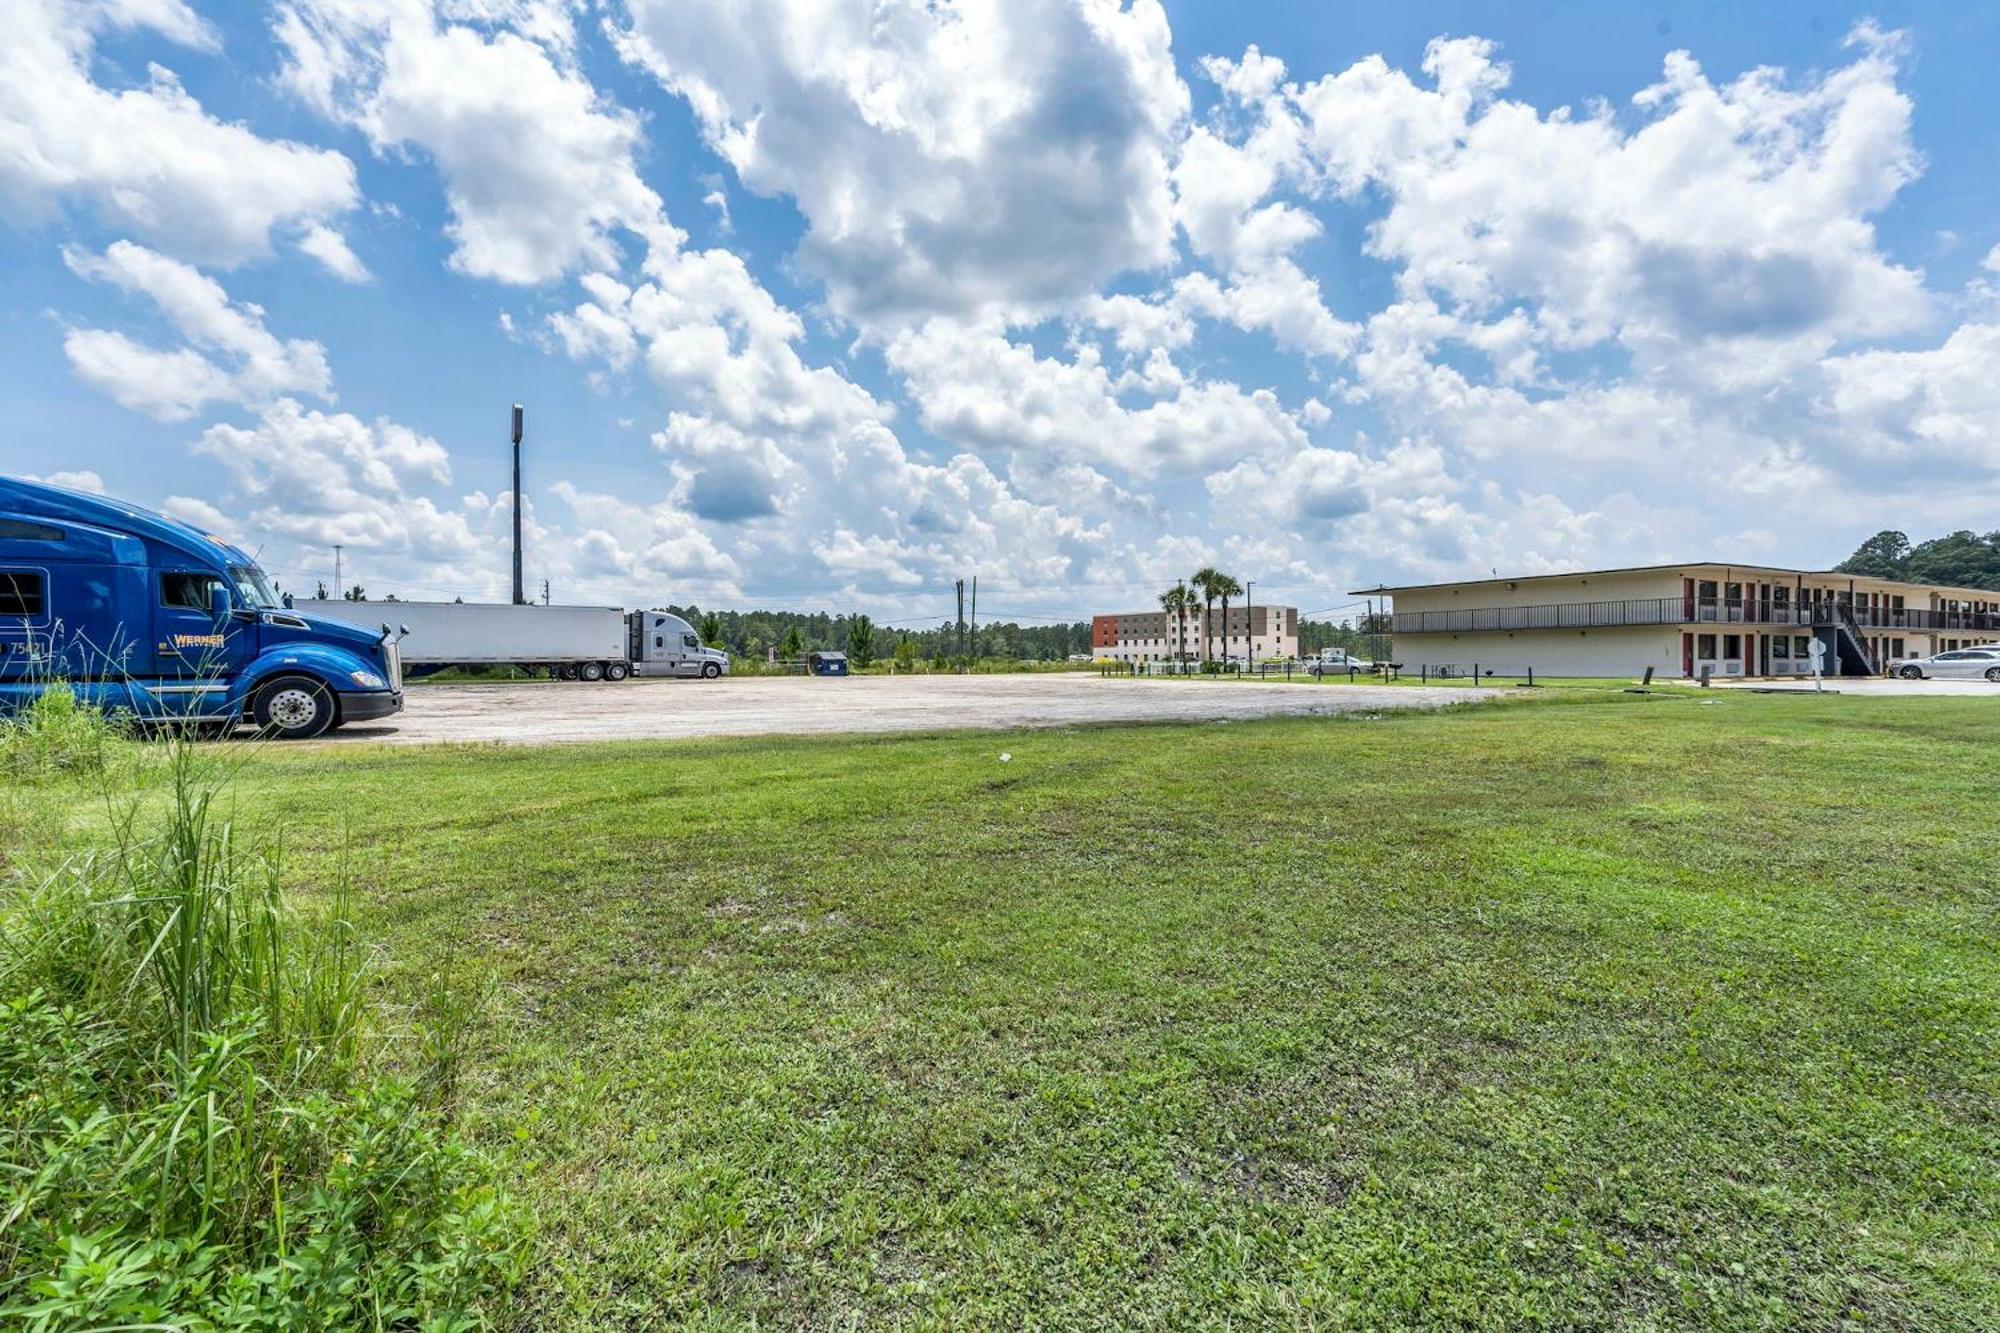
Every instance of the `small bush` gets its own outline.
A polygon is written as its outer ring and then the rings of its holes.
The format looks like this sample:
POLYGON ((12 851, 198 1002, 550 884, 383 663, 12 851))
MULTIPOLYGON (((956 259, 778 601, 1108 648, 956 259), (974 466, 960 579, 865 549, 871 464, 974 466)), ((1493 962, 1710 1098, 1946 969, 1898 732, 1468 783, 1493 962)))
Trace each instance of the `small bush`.
POLYGON ((17 780, 30 781, 62 776, 101 775, 126 738, 126 725, 96 706, 82 702, 66 682, 56 681, 48 683, 31 703, 14 716, 0 719, 0 773, 17 780))
POLYGON ((79 858, 34 888, 0 922, 0 1066, 0 1324, 31 1329, 120 1326, 304 1329, 473 1327, 518 1274, 523 1223, 496 1183, 495 1167, 454 1132, 450 1106, 472 1013, 459 992, 430 994, 419 1010, 434 1017, 415 1043, 421 1079, 399 1078, 389 1065, 389 1037, 364 999, 371 966, 339 894, 327 910, 304 915, 282 898, 275 855, 242 845, 212 807, 219 785, 185 741, 170 754, 171 800, 158 834, 146 834, 138 806, 126 810, 108 851, 79 858))

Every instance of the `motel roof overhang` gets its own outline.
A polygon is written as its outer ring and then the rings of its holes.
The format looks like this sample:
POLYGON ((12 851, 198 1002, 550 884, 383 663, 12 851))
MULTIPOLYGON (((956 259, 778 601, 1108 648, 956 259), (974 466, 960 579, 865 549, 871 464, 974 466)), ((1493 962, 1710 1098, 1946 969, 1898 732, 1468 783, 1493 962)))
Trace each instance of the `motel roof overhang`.
POLYGON ((1828 570, 1797 569, 1752 562, 1691 561, 1679 563, 1514 575, 1410 585, 1385 585, 1349 590, 1349 596, 1394 596, 1399 593, 1498 585, 1528 584, 1568 579, 1651 573, 1721 572, 1726 578, 1735 575, 1755 575, 1847 581, 1858 587, 1924 590, 1964 596, 1969 599, 2000 599, 2000 591, 1913 582, 1828 570))

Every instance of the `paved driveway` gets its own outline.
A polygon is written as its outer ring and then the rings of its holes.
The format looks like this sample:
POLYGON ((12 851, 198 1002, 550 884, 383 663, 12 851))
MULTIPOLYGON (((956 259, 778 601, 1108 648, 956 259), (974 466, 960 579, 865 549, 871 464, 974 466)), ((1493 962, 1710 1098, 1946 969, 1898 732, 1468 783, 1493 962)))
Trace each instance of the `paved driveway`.
MULTIPOLYGON (((2000 701, 2000 685, 1980 680, 1907 680, 1872 677, 1828 677, 1825 682, 1827 691, 1837 691, 1844 695, 1881 696, 1927 696, 1931 697, 1973 695, 1991 697, 2000 701)), ((1813 692, 1814 686, 1810 679, 1801 681, 1758 681, 1716 682, 1718 688, 1813 692)))
POLYGON ((407 691, 405 712, 392 719, 340 729, 329 743, 370 740, 399 744, 470 741, 522 744, 766 734, 852 733, 1057 726, 1119 721, 1212 721, 1433 708, 1494 697, 1499 691, 1472 688, 1359 686, 1099 677, 1090 673, 822 678, 750 677, 715 680, 634 680, 616 684, 534 682, 513 684, 414 685, 407 691))

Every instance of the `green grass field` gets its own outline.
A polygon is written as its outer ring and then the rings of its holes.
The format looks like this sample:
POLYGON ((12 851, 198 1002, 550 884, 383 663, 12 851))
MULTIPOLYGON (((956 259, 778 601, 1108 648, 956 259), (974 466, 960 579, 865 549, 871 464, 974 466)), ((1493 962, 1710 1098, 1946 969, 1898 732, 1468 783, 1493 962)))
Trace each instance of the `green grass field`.
MULTIPOLYGON (((395 996, 441 965, 490 970, 502 986, 468 1092, 476 1135, 505 1149, 540 1229, 518 1320, 526 1328, 952 1325, 985 1327, 1550 1326, 1966 1329, 2000 1327, 2000 799, 2000 708, 1980 699, 1863 699, 1562 691, 1507 706, 1424 716, 943 736, 506 750, 265 750, 236 781, 241 819, 284 828, 292 882, 330 885, 346 859, 395 996)), ((8 797, 15 842, 87 833, 50 787, 8 797)))

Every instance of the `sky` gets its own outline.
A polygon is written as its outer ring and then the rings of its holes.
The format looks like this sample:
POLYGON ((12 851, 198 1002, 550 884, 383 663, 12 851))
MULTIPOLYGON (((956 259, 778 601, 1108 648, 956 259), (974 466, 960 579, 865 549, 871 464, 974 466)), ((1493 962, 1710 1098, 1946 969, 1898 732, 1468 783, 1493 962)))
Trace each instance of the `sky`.
POLYGON ((893 624, 945 619, 954 579, 978 577, 982 618, 1067 619, 1146 606, 1173 580, 1211 563, 1308 614, 1342 613, 1358 586, 1697 559, 1826 567, 1883 526, 1922 536, 2000 526, 2000 132, 1990 71, 2000 63, 2000 8, 1954 4, 1164 4, 1148 0, 278 0, 12 0, 0 93, 0 471, 107 491, 242 543, 295 592, 342 574, 373 597, 506 599, 510 576, 510 403, 526 405, 526 577, 561 602, 861 611, 893 624))

